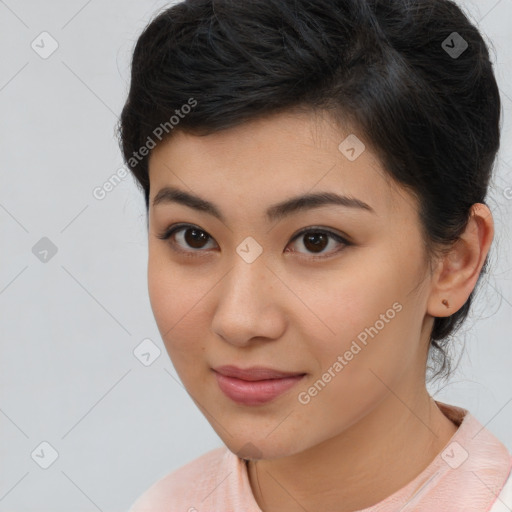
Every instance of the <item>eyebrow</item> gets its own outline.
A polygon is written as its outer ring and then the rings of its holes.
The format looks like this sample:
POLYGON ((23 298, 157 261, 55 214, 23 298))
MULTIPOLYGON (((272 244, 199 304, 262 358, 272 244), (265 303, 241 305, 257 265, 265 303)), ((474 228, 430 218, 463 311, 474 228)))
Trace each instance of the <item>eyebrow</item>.
MULTIPOLYGON (((316 208, 326 205, 335 205, 364 210, 375 214, 374 209, 364 202, 356 198, 329 192, 318 193, 296 196, 269 207, 266 211, 267 221, 272 222, 281 219, 294 213, 316 208)), ((152 202, 153 207, 162 204, 177 203, 188 207, 211 215, 225 223, 225 218, 218 207, 212 203, 200 197, 174 187, 164 187, 157 193, 152 202)))

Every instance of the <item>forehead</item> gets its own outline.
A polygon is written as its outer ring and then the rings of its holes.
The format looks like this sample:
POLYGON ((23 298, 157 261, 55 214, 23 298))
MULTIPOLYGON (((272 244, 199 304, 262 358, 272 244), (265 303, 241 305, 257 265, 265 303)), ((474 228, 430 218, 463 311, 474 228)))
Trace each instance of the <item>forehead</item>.
POLYGON ((149 162, 150 194, 150 209, 154 198, 163 187, 171 185, 216 202, 228 212, 231 203, 235 215, 239 208, 259 214, 268 206, 297 195, 320 192, 333 192, 356 198, 370 205, 380 215, 385 215, 400 206, 400 201, 411 202, 411 197, 403 194, 385 172, 381 163, 369 146, 363 135, 340 129, 328 117, 302 113, 283 113, 252 121, 239 126, 204 136, 176 132, 152 151, 149 162))

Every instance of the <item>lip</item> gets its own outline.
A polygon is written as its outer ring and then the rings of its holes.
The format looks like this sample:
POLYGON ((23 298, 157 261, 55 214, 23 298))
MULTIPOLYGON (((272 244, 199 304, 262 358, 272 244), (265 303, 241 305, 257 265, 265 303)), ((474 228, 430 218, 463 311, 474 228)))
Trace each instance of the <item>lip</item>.
POLYGON ((236 403, 246 405, 260 405, 268 402, 276 398, 287 391, 301 380, 307 374, 295 372, 288 372, 257 366, 245 369, 241 369, 233 366, 222 366, 213 369, 219 387, 224 394, 236 403))

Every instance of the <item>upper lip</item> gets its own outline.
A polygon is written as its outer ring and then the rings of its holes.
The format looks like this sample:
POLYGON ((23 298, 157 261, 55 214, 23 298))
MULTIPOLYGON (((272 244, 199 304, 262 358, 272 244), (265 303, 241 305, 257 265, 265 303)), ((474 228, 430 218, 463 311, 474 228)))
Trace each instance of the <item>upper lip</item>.
POLYGON ((251 381, 282 378, 303 375, 306 373, 300 372, 288 372, 260 366, 254 366, 249 368, 243 369, 230 365, 225 365, 213 368, 213 370, 225 376, 237 378, 242 380, 251 381))

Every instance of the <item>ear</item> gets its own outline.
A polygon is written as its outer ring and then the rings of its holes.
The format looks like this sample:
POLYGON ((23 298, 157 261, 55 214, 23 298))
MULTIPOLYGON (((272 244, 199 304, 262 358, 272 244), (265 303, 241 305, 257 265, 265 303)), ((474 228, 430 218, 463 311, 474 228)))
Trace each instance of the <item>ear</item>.
POLYGON ((477 203, 472 206, 468 223, 465 230, 458 241, 454 243, 450 251, 440 259, 431 282, 432 286, 428 302, 427 312, 434 317, 444 317, 451 316, 464 305, 475 286, 488 253, 494 234, 494 224, 492 215, 487 205, 477 203))

